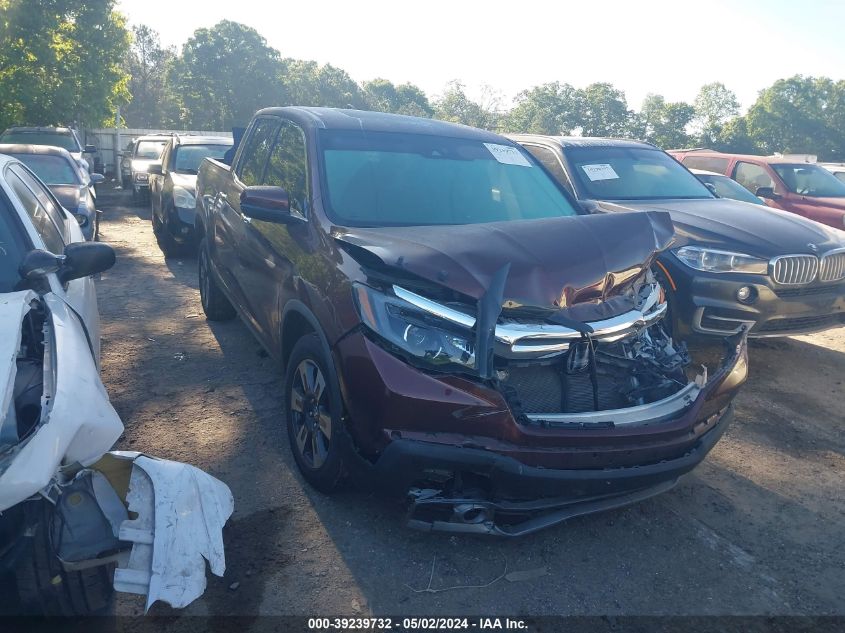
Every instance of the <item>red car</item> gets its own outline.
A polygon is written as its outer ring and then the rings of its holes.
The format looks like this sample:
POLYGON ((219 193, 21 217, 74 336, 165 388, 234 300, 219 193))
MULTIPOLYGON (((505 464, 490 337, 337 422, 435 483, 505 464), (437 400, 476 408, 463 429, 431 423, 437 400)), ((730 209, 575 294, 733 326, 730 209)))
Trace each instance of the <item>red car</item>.
POLYGON ((703 169, 727 175, 764 200, 768 206, 797 214, 841 230, 845 230, 845 183, 838 179, 828 170, 804 157, 743 155, 739 154, 729 154, 708 150, 670 150, 670 154, 689 168, 703 169))

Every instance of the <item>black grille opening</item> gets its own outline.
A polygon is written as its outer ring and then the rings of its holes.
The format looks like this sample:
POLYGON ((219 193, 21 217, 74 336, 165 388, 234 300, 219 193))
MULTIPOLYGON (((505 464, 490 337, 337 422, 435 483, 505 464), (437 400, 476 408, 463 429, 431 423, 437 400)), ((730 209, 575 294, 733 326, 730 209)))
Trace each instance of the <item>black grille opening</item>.
MULTIPOLYGON (((557 365, 516 367, 510 369, 504 384, 512 389, 517 396, 525 413, 557 413, 564 412, 579 413, 593 410, 593 388, 588 372, 564 376, 557 365)), ((620 391, 618 382, 614 377, 599 372, 598 377, 599 406, 600 410, 624 408, 631 405, 620 391)))

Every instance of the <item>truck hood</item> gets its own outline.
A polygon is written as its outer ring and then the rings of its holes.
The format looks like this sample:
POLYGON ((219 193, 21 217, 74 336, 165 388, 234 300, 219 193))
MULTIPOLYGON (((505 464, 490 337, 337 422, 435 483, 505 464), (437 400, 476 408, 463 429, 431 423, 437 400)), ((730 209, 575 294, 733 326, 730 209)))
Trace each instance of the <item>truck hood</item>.
POLYGON ((74 213, 79 205, 80 198, 87 187, 79 185, 49 185, 49 188, 61 205, 66 209, 74 213))
POLYGON ((334 230, 335 239, 354 248, 349 249, 354 257, 357 249, 377 258, 381 265, 418 276, 477 300, 483 296, 497 272, 509 263, 510 267, 504 290, 504 306, 559 309, 586 302, 599 302, 620 293, 634 281, 655 256, 672 242, 673 230, 669 215, 659 212, 577 216, 535 220, 459 225, 366 228, 338 228, 334 230))
POLYGON ((691 243, 741 251, 747 254, 768 259, 779 255, 804 253, 819 254, 843 246, 843 242, 835 230, 797 215, 762 206, 726 199, 680 200, 649 200, 614 203, 596 200, 591 203, 599 211, 660 210, 669 212, 676 231, 678 245, 691 243), (814 251, 808 244, 814 244, 818 250, 814 251))

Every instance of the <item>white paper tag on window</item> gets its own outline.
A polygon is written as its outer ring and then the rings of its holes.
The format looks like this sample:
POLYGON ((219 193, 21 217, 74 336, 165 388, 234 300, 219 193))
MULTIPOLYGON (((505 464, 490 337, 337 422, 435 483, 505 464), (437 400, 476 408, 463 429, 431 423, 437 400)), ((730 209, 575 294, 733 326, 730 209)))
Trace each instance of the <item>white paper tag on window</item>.
POLYGON ((498 162, 505 164, 518 165, 520 166, 531 167, 530 163, 522 153, 515 147, 505 145, 490 143, 483 143, 498 162))
POLYGON ((607 164, 590 164, 580 166, 591 181, 595 181, 615 179, 620 178, 611 165, 607 164))

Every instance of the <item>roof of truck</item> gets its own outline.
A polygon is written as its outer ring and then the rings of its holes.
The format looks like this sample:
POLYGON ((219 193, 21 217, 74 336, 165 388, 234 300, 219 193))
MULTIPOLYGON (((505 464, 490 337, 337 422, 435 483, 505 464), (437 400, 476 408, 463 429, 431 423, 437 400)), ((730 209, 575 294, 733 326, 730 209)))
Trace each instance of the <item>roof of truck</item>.
POLYGON ((436 120, 396 114, 348 109, 290 106, 266 108, 259 111, 256 115, 274 115, 285 116, 303 123, 324 129, 353 130, 421 134, 474 139, 500 143, 503 137, 495 133, 459 124, 436 120))
POLYGON ((62 148, 54 146, 26 144, 0 144, 0 154, 29 154, 52 155, 61 156, 73 161, 72 155, 66 150, 62 148))

